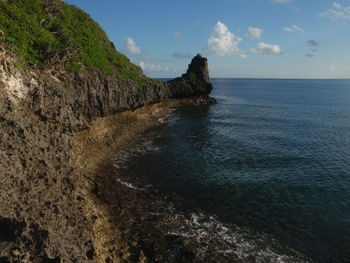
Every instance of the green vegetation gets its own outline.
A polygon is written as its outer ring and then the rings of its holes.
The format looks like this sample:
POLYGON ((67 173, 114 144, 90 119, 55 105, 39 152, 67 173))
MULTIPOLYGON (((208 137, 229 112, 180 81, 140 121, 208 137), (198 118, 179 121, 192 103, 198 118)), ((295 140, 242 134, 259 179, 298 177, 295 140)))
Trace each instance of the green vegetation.
POLYGON ((101 28, 90 16, 80 9, 57 0, 11 0, 8 2, 0 2, 0 28, 4 33, 5 36, 0 41, 4 42, 8 47, 21 56, 27 65, 36 65, 42 68, 51 61, 59 61, 64 63, 66 69, 73 72, 82 70, 85 68, 96 68, 106 74, 114 74, 121 79, 132 80, 139 84, 143 83, 140 74, 140 68, 130 63, 129 59, 115 50, 108 38, 106 34, 101 28))

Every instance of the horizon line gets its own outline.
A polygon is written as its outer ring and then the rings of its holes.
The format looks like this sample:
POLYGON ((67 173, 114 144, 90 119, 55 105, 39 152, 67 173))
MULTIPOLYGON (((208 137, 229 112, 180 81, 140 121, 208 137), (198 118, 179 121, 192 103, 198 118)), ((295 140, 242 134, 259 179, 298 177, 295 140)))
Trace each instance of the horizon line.
MULTIPOLYGON (((210 79, 267 79, 286 80, 350 80, 350 78, 297 78, 279 77, 210 77, 210 79)), ((160 79, 173 79, 178 77, 151 77, 149 78, 160 79)))

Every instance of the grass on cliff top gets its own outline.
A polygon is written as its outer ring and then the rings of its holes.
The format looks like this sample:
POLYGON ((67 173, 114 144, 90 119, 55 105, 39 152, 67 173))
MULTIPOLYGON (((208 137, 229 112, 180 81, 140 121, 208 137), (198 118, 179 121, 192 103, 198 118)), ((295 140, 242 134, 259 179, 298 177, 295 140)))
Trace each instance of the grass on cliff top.
POLYGON ((70 71, 74 72, 82 70, 84 68, 97 68, 102 72, 106 74, 114 74, 121 79, 128 80, 132 80, 139 84, 142 84, 141 70, 139 67, 132 64, 127 57, 116 51, 109 40, 106 34, 101 28, 90 16, 80 9, 74 6, 64 3, 59 0, 11 0, 7 2, 0 2, 0 29, 4 34, 0 41, 4 42, 11 49, 22 57, 27 65, 36 65, 42 69, 50 62, 59 61, 64 62, 65 68, 70 71))

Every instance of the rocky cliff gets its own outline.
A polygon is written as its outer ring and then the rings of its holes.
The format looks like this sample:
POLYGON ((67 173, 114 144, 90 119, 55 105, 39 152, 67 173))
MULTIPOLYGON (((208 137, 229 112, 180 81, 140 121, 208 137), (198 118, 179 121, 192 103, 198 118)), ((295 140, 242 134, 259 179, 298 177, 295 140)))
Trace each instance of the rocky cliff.
MULTIPOLYGON (((155 124, 160 116, 169 113, 167 106, 149 106, 143 110, 131 111, 146 105, 151 105, 170 98, 191 98, 187 102, 210 102, 208 95, 211 90, 206 59, 198 55, 192 61, 186 74, 179 78, 167 83, 147 78, 137 66, 131 64, 128 59, 116 51, 104 33, 94 21, 81 10, 57 0, 13 0, 0 2, 0 204, 0 262, 167 262, 164 255, 162 259, 160 254, 168 248, 156 252, 150 246, 157 246, 157 242, 149 241, 148 250, 134 252, 136 245, 125 245, 131 240, 120 241, 120 232, 112 232, 119 227, 122 210, 116 209, 113 218, 109 217, 112 207, 101 188, 109 178, 98 176, 97 161, 101 159, 98 152, 94 155, 88 146, 97 141, 95 149, 104 144, 104 149, 110 149, 123 141, 126 134, 141 132, 155 124), (84 153, 90 157, 84 159, 84 153)), ((115 189, 106 189, 109 196, 116 196, 115 189)), ((172 106, 180 104, 172 102, 172 106)))

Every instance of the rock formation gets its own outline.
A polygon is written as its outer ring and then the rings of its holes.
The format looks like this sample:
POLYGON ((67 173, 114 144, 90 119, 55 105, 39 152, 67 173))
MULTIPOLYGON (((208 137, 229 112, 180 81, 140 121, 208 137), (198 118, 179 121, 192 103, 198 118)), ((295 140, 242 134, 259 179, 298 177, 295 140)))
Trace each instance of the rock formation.
POLYGON ((180 77, 169 81, 168 84, 172 87, 173 95, 174 97, 181 98, 192 96, 208 96, 212 89, 212 85, 209 81, 209 77, 208 64, 207 59, 203 57, 198 53, 192 60, 188 67, 187 72, 180 77))

